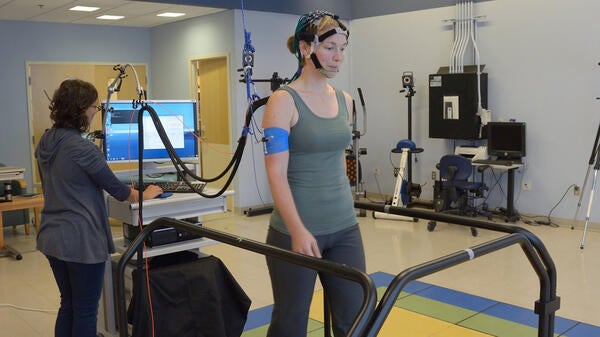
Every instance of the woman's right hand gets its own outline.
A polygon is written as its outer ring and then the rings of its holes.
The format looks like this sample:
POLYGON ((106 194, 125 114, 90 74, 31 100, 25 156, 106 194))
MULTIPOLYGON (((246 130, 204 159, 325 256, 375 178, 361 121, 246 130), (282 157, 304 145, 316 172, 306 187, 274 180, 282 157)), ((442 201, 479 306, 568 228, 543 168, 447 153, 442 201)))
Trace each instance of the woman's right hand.
POLYGON ((148 185, 148 186, 143 192, 143 199, 146 200, 155 198, 159 195, 163 193, 163 189, 156 185, 148 185))
MULTIPOLYGON (((149 185, 143 192, 142 196, 143 200, 153 199, 154 198, 163 193, 163 189, 156 185, 149 185)), ((135 203, 139 201, 138 198, 139 194, 138 190, 132 187, 131 186, 130 194, 127 199, 127 201, 135 203)))
POLYGON ((320 251, 316 240, 312 234, 302 226, 302 228, 295 232, 291 234, 292 244, 292 251, 314 257, 321 258, 320 251))

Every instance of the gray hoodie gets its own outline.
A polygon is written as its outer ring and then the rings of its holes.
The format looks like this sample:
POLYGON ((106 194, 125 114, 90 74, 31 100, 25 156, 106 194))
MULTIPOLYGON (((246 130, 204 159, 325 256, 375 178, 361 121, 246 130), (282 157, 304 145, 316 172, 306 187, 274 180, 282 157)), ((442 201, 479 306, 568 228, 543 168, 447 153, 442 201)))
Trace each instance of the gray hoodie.
POLYGON ((91 264, 105 262, 110 253, 114 253, 114 245, 108 221, 103 189, 118 200, 125 200, 130 194, 130 188, 118 180, 109 167, 95 144, 82 138, 78 130, 69 128, 52 128, 44 133, 35 152, 42 183, 45 201, 41 217, 41 224, 37 239, 37 248, 46 255, 65 261, 91 264))

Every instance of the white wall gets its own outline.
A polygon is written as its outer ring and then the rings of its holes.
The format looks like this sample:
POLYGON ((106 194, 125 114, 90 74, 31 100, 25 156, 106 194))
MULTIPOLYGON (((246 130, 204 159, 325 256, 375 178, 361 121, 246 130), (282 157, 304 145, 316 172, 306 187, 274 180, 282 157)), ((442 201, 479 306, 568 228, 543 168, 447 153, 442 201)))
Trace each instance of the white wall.
MULTIPOLYGON (((146 29, 90 25, 64 24, 0 20, 0 57, 2 64, 0 71, 0 162, 10 166, 26 167, 26 179, 28 186, 32 185, 30 142, 27 94, 27 83, 26 62, 99 63, 97 64, 150 63, 150 32, 146 29)), ((56 88, 48 88, 48 92, 51 96, 56 88)), ((43 95, 43 93, 33 93, 33 95, 43 95)))
MULTIPOLYGON (((476 14, 487 16, 479 26, 479 48, 489 76, 488 102, 494 120, 514 118, 527 123, 527 167, 516 174, 516 203, 522 213, 548 214, 571 184, 582 185, 599 121, 600 104, 594 99, 599 96, 600 70, 600 47, 598 43, 600 2, 584 0, 564 2, 536 0, 502 0, 475 4, 476 14), (521 180, 531 181, 532 191, 520 191, 521 180)), ((389 152, 399 140, 407 136, 407 99, 397 91, 401 88, 400 77, 403 71, 413 71, 416 78, 416 94, 413 100, 413 140, 425 150, 414 165, 413 181, 425 184, 423 198, 432 198, 431 172, 442 155, 450 152, 454 145, 452 141, 428 138, 428 75, 436 72, 438 67, 447 65, 453 36, 451 30, 442 20, 455 18, 455 10, 454 6, 442 8, 352 20, 352 84, 363 88, 369 114, 369 133, 361 140, 361 146, 368 148, 368 155, 361 158, 366 172, 367 191, 377 191, 372 169, 380 168, 384 171, 380 179, 383 193, 393 193, 393 178, 389 160, 389 152)), ((575 210, 577 200, 572 191, 551 215, 571 219, 575 210)), ((492 207, 504 205, 503 194, 497 186, 489 202, 492 207)))
POLYGON ((151 66, 154 76, 152 97, 156 99, 190 99, 192 84, 191 85, 190 60, 198 58, 219 55, 227 55, 231 58, 235 48, 233 38, 234 20, 232 11, 224 11, 214 14, 154 27, 151 31, 151 51, 152 61, 151 66))

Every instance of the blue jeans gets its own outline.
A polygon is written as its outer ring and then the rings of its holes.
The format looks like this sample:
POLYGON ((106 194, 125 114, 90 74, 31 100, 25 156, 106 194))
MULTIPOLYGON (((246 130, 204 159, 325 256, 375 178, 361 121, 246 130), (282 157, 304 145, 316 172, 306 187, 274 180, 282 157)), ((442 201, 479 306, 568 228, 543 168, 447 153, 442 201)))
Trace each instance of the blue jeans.
POLYGON ((101 294, 105 267, 105 263, 87 264, 63 261, 53 257, 47 256, 60 292, 60 305, 55 326, 55 337, 97 337, 97 317, 99 301, 101 294))

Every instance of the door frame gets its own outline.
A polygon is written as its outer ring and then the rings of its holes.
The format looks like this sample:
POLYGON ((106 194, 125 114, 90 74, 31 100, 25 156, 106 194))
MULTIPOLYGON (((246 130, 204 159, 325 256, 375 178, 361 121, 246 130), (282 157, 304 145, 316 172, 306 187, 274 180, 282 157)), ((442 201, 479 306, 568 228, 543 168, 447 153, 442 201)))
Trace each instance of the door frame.
MULTIPOLYGON (((197 101, 198 126, 201 131, 202 129, 201 111, 203 102, 199 100, 198 93, 198 70, 197 63, 205 60, 224 59, 225 63, 225 71, 227 94, 227 124, 226 128, 228 133, 227 144, 215 144, 223 152, 229 153, 227 156, 220 154, 214 162, 220 166, 223 161, 228 163, 231 159, 232 145, 232 118, 231 109, 232 105, 231 96, 232 91, 230 73, 230 58, 228 53, 217 53, 198 56, 193 56, 188 58, 189 76, 190 74, 189 82, 190 96, 197 101)), ((208 164, 206 153, 203 153, 201 141, 198 142, 199 164, 199 170, 203 176, 207 171, 204 165, 208 164)), ((228 209, 233 210, 233 198, 227 198, 228 209)), ((226 176, 217 182, 217 183, 225 181, 226 176)), ((199 135, 204 136, 202 130, 199 135)), ((234 177, 234 181, 238 178, 234 177)), ((218 166, 216 169, 220 169, 218 166)))

